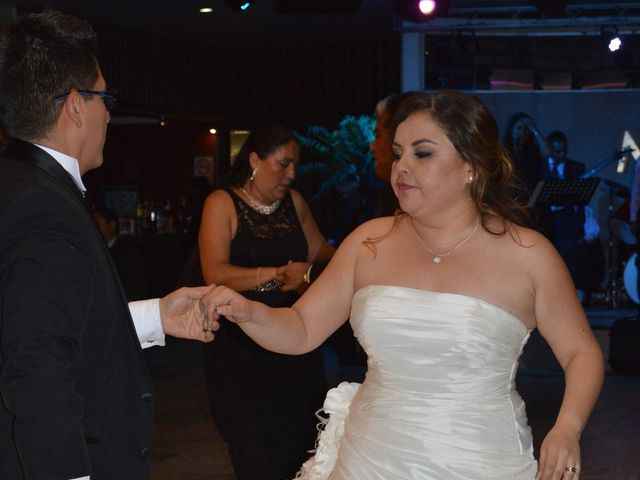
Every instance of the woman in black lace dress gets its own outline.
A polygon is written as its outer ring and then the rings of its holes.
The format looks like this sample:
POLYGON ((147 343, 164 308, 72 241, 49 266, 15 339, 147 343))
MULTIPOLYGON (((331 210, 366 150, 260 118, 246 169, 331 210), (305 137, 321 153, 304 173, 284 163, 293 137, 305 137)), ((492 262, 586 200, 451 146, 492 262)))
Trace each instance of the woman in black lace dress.
MULTIPOLYGON (((299 193, 290 189, 299 156, 299 146, 288 130, 278 124, 268 123, 259 126, 250 135, 236 158, 224 188, 214 191, 205 202, 199 239, 202 270, 207 283, 225 284, 241 292, 248 298, 276 307, 292 305, 319 270, 317 263, 326 262, 334 252, 319 230, 305 201, 299 193)), ((211 409, 217 427, 227 444, 238 480, 281 480, 293 477, 313 446, 317 434, 315 412, 322 404, 326 390, 322 357, 318 350, 300 357, 273 353, 258 346, 234 324, 223 320, 215 340, 204 352, 204 368, 211 409)))

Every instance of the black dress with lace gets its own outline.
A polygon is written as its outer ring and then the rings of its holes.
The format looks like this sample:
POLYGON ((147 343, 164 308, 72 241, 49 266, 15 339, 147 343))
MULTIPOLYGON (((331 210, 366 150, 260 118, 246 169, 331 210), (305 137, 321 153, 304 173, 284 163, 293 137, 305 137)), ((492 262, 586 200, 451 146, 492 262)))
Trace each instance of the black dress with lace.
MULTIPOLYGON (((293 477, 313 447, 317 433, 315 412, 322 406, 326 390, 322 357, 320 351, 298 356, 277 354, 266 350, 256 344, 236 324, 223 320, 214 341, 204 347, 204 368, 211 409, 217 428, 227 443, 238 480, 281 480, 293 477)), ((225 189, 233 200, 238 218, 238 228, 230 248, 230 264, 252 268, 284 265, 289 261, 307 261, 307 244, 290 195, 286 195, 277 210, 268 216, 255 211, 230 189, 225 189)), ((272 307, 291 306, 299 296, 295 292, 267 291, 246 291, 241 293, 248 298, 260 301, 272 307)))

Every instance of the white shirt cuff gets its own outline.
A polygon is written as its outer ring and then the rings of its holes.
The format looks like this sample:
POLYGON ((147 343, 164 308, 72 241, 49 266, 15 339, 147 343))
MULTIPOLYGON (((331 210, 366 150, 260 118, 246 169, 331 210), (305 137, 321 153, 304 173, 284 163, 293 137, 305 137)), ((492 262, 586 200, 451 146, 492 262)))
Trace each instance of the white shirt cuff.
POLYGON ((163 332, 160 314, 159 299, 154 299, 130 302, 129 307, 140 343, 142 349, 157 345, 160 346, 165 346, 165 336, 163 332))

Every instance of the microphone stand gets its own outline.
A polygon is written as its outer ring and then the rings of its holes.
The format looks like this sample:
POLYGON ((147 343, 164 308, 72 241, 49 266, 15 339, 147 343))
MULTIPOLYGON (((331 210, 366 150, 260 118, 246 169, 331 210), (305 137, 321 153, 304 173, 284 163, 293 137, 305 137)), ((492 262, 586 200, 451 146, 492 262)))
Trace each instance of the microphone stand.
MULTIPOLYGON (((621 307, 622 293, 622 287, 620 279, 620 272, 618 266, 618 246, 610 227, 610 222, 613 217, 614 209, 614 182, 604 180, 608 190, 608 198, 609 196, 607 227, 609 233, 608 246, 608 253, 609 259, 607 271, 608 275, 608 283, 605 294, 605 301, 610 309, 617 309, 621 307)), ((615 151, 610 159, 606 159, 593 167, 580 176, 579 178, 589 178, 609 165, 632 152, 631 148, 615 151)))

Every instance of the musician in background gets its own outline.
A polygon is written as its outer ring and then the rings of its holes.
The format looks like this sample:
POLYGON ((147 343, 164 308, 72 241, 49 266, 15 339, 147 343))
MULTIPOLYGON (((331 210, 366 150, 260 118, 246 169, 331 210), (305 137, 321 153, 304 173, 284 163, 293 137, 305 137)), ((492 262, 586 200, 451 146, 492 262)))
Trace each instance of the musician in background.
MULTIPOLYGON (((597 242, 599 227, 592 209, 587 206, 570 206, 558 205, 548 206, 536 205, 530 213, 536 222, 537 229, 550 239, 562 257, 570 271, 573 281, 580 293, 590 292, 599 289, 604 271, 604 257, 601 244, 597 242)), ((533 119, 527 114, 520 112, 512 116, 508 122, 504 142, 512 156, 518 177, 531 194, 540 180, 561 179, 576 179, 585 173, 585 164, 567 158, 568 143, 565 133, 556 130, 546 137, 542 134, 533 119)), ((586 301, 585 295, 580 299, 586 301)))
MULTIPOLYGON (((549 205, 540 210, 538 225, 540 230, 550 239, 564 260, 578 289, 589 291, 597 289, 603 270, 604 262, 600 244, 596 241, 600 230, 592 208, 588 206, 564 205, 549 205)), ((585 173, 585 164, 571 159, 567 157, 568 144, 566 136, 563 132, 555 131, 547 135, 546 141, 541 141, 541 152, 549 152, 541 158, 541 180, 558 179, 576 179, 585 173)), ((533 135, 537 138, 545 138, 538 135, 533 135)))

